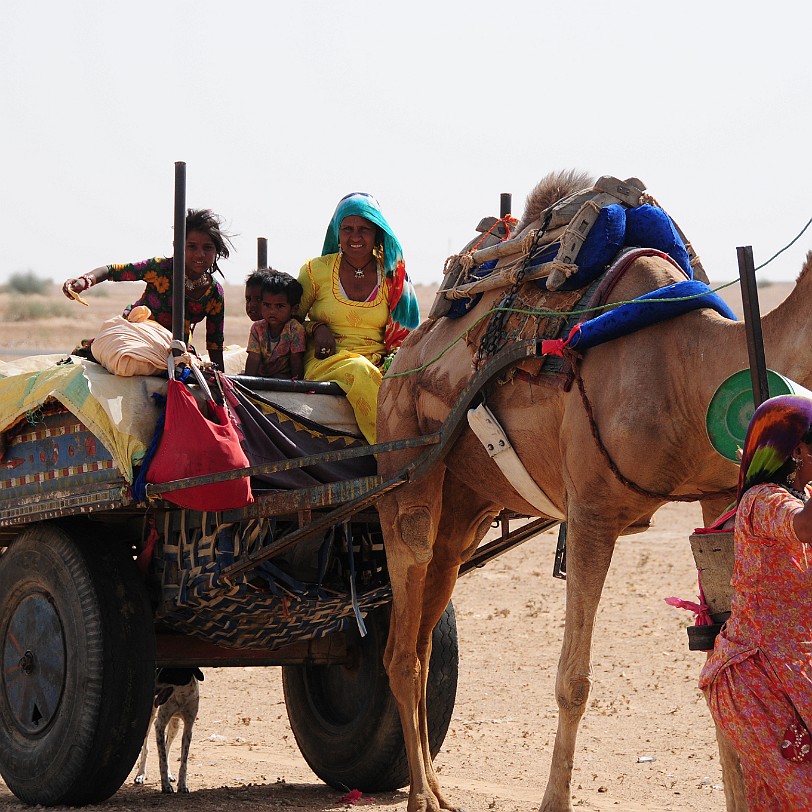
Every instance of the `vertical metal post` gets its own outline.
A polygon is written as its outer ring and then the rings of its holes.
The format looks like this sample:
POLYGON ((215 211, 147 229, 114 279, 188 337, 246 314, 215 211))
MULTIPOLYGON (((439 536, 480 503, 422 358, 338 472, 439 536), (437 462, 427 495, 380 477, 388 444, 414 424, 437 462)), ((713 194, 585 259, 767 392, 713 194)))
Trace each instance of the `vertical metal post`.
POLYGON ((503 218, 512 213, 511 212, 512 197, 511 193, 501 193, 500 198, 500 218, 503 218))
POLYGON ((261 270, 268 268, 267 238, 263 237, 257 237, 257 268, 261 270))
POLYGON ((745 327, 754 403, 756 408, 770 397, 768 383, 759 305, 753 257, 752 246, 737 247, 737 254, 742 296, 745 327))
POLYGON ((186 217, 186 162, 177 161, 175 165, 174 239, 173 244, 173 277, 172 300, 172 332, 174 340, 185 341, 185 267, 186 217))

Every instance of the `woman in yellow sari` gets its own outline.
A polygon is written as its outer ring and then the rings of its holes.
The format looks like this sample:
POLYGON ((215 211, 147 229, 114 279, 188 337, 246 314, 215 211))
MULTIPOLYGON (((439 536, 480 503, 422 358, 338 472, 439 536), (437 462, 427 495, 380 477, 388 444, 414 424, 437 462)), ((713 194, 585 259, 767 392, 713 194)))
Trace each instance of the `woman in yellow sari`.
POLYGON ((351 193, 340 201, 328 227, 321 256, 310 260, 301 268, 298 278, 304 292, 297 312, 303 317, 310 341, 305 357, 305 380, 336 381, 345 392, 362 434, 372 444, 376 438, 377 398, 383 372, 405 336, 419 323, 419 311, 413 287, 406 273, 401 246, 381 212, 377 200, 365 193, 351 193))

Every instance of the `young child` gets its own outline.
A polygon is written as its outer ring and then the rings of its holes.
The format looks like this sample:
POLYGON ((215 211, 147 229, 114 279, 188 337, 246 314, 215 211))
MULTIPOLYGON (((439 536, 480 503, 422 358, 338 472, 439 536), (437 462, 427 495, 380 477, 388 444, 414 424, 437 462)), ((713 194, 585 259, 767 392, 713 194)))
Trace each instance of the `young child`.
POLYGON ((287 273, 271 271, 261 283, 261 320, 255 321, 251 329, 247 350, 246 375, 251 376, 286 378, 297 380, 303 377, 306 338, 304 326, 292 315, 301 299, 303 291, 301 284, 287 273))
POLYGON ((275 272, 272 268, 255 270, 246 278, 244 294, 245 296, 245 308, 246 314, 251 321, 255 322, 262 319, 261 305, 262 297, 262 283, 271 274, 275 272))

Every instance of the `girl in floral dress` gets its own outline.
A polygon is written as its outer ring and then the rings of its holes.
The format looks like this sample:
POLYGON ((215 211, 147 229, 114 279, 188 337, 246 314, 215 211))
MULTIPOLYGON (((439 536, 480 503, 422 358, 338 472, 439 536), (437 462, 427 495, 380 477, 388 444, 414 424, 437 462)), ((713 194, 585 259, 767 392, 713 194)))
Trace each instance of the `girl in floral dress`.
MULTIPOLYGON (((209 210, 188 209, 186 221, 185 267, 185 302, 184 341, 190 342, 195 325, 206 319, 206 349, 210 359, 219 369, 223 370, 224 322, 224 300, 223 287, 213 278, 213 271, 219 271, 217 258, 229 256, 230 239, 221 229, 221 218, 209 210)), ((146 286, 140 298, 125 309, 122 315, 126 318, 134 307, 144 305, 150 309, 153 319, 171 331, 172 327, 172 299, 173 259, 157 257, 136 263, 116 264, 99 267, 77 278, 69 278, 63 285, 63 293, 70 299, 92 286, 106 280, 117 281, 144 281, 146 286)))

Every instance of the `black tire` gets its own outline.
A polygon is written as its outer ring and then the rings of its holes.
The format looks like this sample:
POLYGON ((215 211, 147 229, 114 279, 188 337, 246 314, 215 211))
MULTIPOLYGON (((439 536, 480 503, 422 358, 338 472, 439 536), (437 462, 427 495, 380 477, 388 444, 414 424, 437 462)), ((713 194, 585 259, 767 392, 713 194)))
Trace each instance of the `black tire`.
MULTIPOLYGON (((365 621, 368 634, 363 638, 355 631, 351 642, 355 655, 354 666, 283 666, 283 688, 289 721, 301 753, 315 774, 328 785, 340 790, 358 789, 364 792, 392 791, 408 785, 408 766, 399 715, 383 664, 389 624, 389 606, 370 612, 365 621)), ((427 691, 428 719, 432 759, 438 753, 449 727, 456 697, 458 674, 458 640, 453 606, 450 602, 434 630, 427 691)))
POLYGON ((81 544, 56 525, 44 523, 25 530, 0 559, 0 655, 3 659, 0 675, 0 773, 11 791, 23 802, 33 805, 83 805, 106 800, 124 783, 137 757, 149 723, 155 671, 155 637, 147 593, 127 549, 112 539, 82 537, 81 544))

